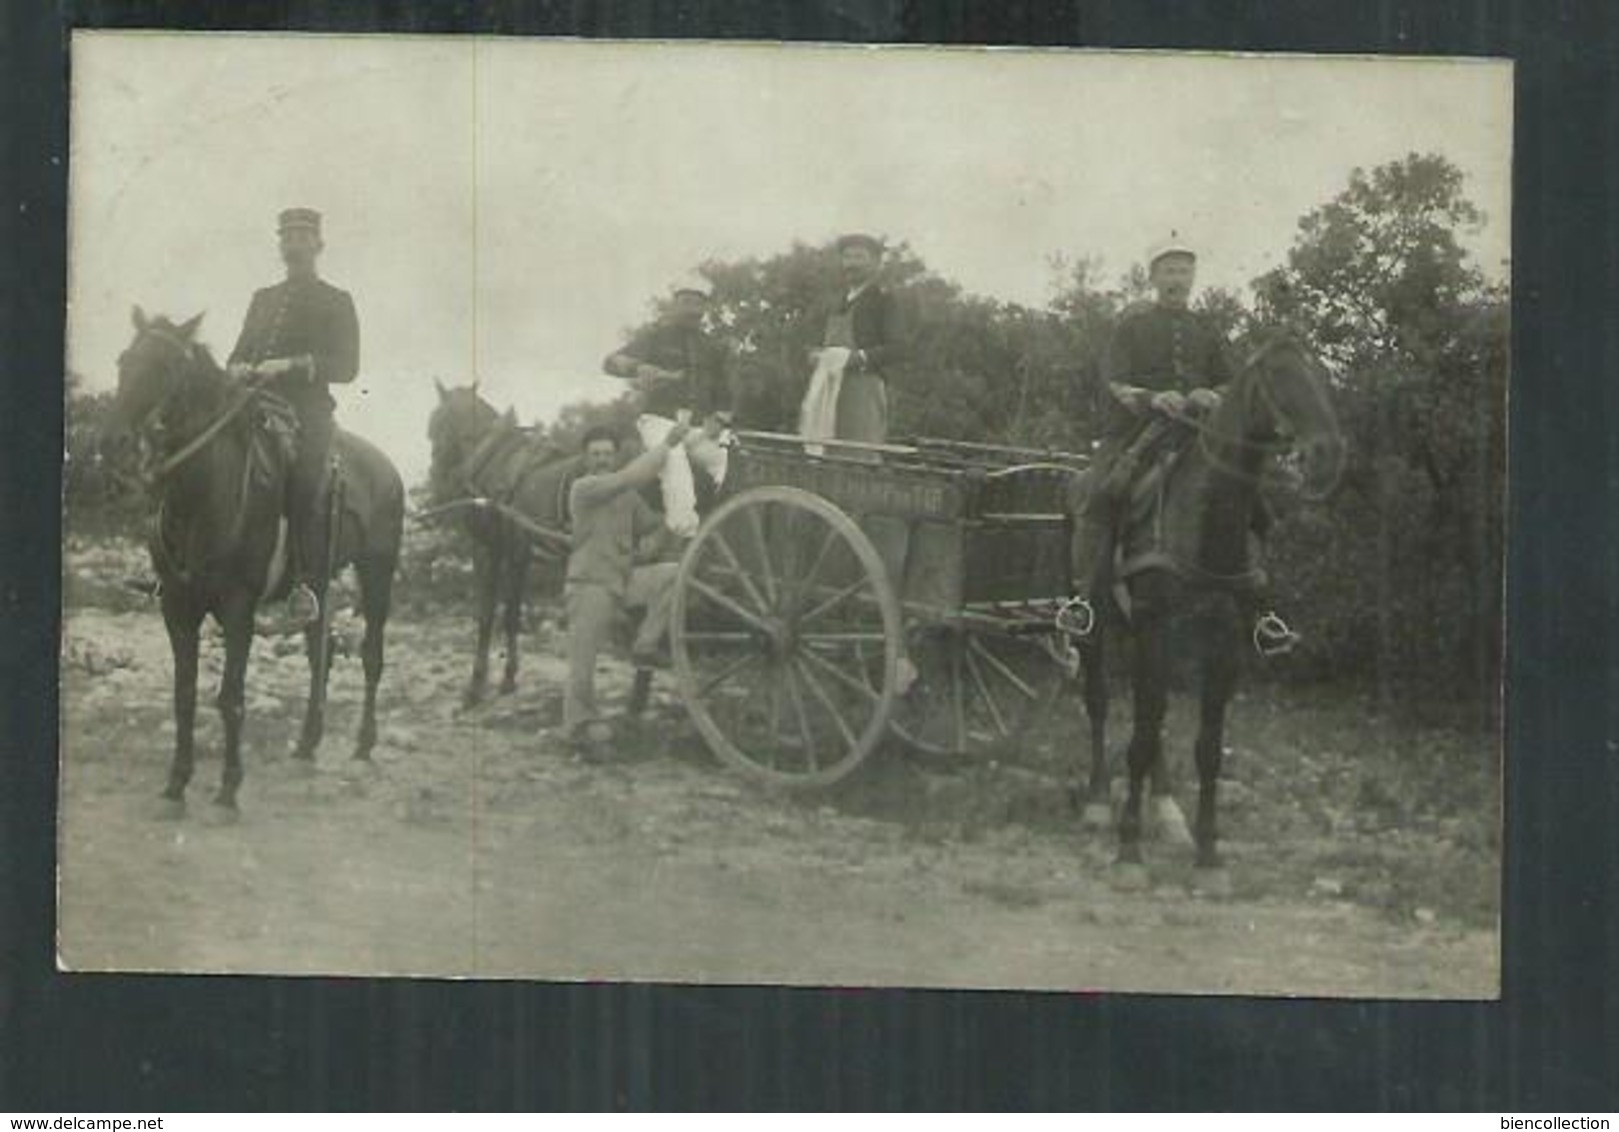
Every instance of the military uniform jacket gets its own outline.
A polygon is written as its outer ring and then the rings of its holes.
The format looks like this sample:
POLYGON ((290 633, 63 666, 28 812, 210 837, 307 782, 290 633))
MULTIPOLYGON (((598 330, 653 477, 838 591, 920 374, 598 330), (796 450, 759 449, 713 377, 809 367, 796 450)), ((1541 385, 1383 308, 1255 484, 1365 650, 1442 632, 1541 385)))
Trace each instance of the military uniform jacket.
POLYGON ((681 378, 656 383, 645 395, 640 406, 642 412, 673 419, 679 409, 691 410, 699 420, 713 413, 730 411, 732 399, 729 372, 729 356, 722 344, 700 329, 671 322, 658 322, 637 333, 630 342, 604 360, 604 369, 613 376, 634 378, 634 365, 645 364, 684 374, 681 378), (614 359, 622 356, 632 362, 630 369, 615 365, 614 359))
POLYGON ((1224 339, 1207 316, 1187 309, 1154 304, 1130 310, 1123 316, 1112 337, 1102 369, 1108 392, 1106 434, 1112 437, 1130 431, 1146 416, 1152 395, 1167 391, 1187 392, 1196 388, 1219 388, 1232 378, 1224 339))
POLYGON ((307 357, 312 361, 313 373, 297 372, 277 382, 276 388, 299 409, 330 412, 334 405, 327 385, 351 382, 357 374, 359 357, 359 329, 354 305, 349 294, 319 278, 288 280, 255 292, 229 363, 255 364, 270 359, 307 357))

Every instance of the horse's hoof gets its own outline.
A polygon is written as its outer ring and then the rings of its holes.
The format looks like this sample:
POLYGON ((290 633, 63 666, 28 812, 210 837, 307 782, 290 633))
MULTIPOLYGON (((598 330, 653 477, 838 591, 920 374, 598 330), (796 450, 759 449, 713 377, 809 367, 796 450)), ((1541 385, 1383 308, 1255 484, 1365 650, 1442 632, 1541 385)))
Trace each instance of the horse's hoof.
POLYGON ((498 687, 498 694, 502 696, 512 695, 516 692, 517 686, 515 680, 506 680, 498 687))
POLYGON ((153 808, 152 815, 156 820, 165 821, 180 821, 186 816, 186 803, 183 797, 176 798, 167 796, 163 796, 158 799, 153 808))
POLYGON ((227 801, 216 799, 208 809, 206 820, 208 825, 223 827, 236 825, 240 819, 240 811, 234 801, 227 801))
POLYGON ((313 777, 316 773, 316 763, 312 753, 306 752, 300 748, 293 750, 289 765, 293 774, 298 777, 313 777))
POLYGON ((1151 886, 1151 878, 1146 866, 1140 862, 1132 862, 1118 861, 1113 865, 1111 879, 1112 886, 1119 892, 1146 892, 1151 886))
POLYGON ((1082 829, 1093 832, 1102 832, 1108 829, 1112 820, 1112 813, 1109 805, 1101 802, 1089 802, 1084 805, 1081 817, 1082 829))
POLYGON ((1195 843, 1185 817, 1177 801, 1170 796, 1154 800, 1154 829, 1158 836, 1167 844, 1180 848, 1191 848, 1195 843))
POLYGON ((1233 893, 1233 884, 1231 875, 1224 865, 1217 864, 1210 866, 1198 866, 1194 871, 1192 882, 1192 892, 1205 898, 1222 899, 1229 898, 1233 893))

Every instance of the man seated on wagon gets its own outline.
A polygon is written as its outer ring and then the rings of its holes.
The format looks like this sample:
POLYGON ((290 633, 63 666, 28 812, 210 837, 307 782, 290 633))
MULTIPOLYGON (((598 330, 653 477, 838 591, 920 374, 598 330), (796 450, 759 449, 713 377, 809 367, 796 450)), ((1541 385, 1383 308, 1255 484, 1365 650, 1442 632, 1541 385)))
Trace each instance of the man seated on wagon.
POLYGON ((572 548, 566 571, 565 604, 569 636, 569 677, 564 699, 564 730, 572 741, 600 745, 611 740, 612 732, 598 711, 595 693, 596 662, 616 623, 626 610, 646 610, 631 648, 637 671, 631 706, 632 713, 644 705, 667 627, 676 563, 665 561, 643 562, 639 551, 649 543, 661 543, 662 525, 638 490, 656 479, 687 439, 691 426, 673 421, 660 438, 624 467, 618 469, 619 443, 614 431, 601 427, 590 430, 583 439, 583 470, 569 488, 572 548))
POLYGON ((677 288, 664 315, 603 361, 607 374, 635 382, 640 414, 636 423, 643 444, 650 448, 664 439, 679 419, 693 421, 701 427, 685 433, 686 440, 664 464, 660 477, 666 525, 677 536, 690 539, 698 525, 696 485, 691 471, 695 463, 717 488, 723 482, 728 454, 722 439, 733 418, 728 351, 703 326, 711 304, 708 292, 694 283, 677 288))

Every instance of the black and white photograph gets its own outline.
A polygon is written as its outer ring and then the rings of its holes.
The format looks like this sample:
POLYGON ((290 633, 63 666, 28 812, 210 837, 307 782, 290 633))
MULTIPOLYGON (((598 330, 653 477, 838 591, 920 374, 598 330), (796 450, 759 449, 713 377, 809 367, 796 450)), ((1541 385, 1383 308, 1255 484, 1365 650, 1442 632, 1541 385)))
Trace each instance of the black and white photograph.
POLYGON ((1506 60, 1048 49, 81 30, 72 33, 63 507, 57 964, 65 970, 1480 1000, 1499 996, 1513 68, 1506 60))

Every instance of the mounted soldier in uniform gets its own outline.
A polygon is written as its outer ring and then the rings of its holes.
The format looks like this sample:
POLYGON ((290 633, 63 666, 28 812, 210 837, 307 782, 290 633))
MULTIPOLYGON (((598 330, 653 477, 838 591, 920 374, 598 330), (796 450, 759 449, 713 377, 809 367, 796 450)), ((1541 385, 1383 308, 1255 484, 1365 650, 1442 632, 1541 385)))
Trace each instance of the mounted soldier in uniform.
MULTIPOLYGON (((1117 325, 1103 361, 1104 433, 1093 460, 1087 495, 1079 510, 1075 585, 1083 637, 1095 623, 1102 591, 1108 584, 1119 528, 1130 492, 1140 475, 1165 455, 1185 432, 1183 421, 1204 419, 1220 405, 1222 390, 1233 378, 1225 338, 1209 317, 1188 307, 1196 269, 1196 253, 1189 245, 1174 236, 1149 251, 1148 274, 1156 299, 1127 310, 1117 325)), ((1285 651, 1293 635, 1274 613, 1266 613, 1256 628, 1255 643, 1264 651, 1285 651)), ((1263 536, 1266 520, 1261 507, 1255 521, 1256 533, 1263 536)), ((1249 603, 1258 609, 1257 581, 1249 603)))
POLYGON ((239 338, 227 361, 230 374, 240 380, 256 379, 291 405, 299 422, 297 452, 289 481, 287 507, 294 586, 288 598, 288 619, 297 624, 315 623, 320 613, 317 591, 322 589, 327 562, 327 518, 320 502, 335 429, 335 403, 327 386, 352 382, 358 372, 359 328, 351 295, 318 277, 315 263, 323 248, 320 213, 308 208, 289 208, 280 214, 278 224, 280 252, 287 271, 285 281, 254 292, 239 338))

